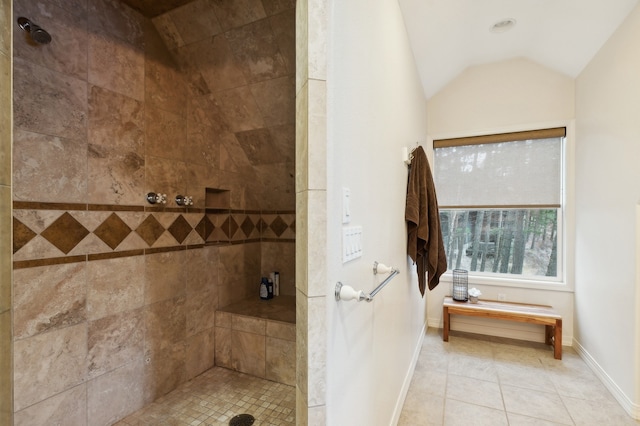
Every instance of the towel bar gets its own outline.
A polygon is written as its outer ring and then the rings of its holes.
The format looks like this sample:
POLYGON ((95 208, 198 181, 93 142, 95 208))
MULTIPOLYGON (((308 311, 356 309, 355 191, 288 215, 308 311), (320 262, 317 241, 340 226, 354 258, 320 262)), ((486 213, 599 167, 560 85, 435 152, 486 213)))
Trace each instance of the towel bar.
POLYGON ((383 281, 370 293, 366 293, 361 290, 357 291, 348 285, 345 285, 341 282, 337 282, 335 289, 335 297, 336 301, 342 301, 356 300, 359 302, 365 300, 368 302, 372 301, 376 294, 378 294, 387 283, 391 281, 394 277, 400 273, 398 269, 394 268, 389 268, 382 264, 375 262, 374 265, 374 274, 390 272, 390 275, 383 281))

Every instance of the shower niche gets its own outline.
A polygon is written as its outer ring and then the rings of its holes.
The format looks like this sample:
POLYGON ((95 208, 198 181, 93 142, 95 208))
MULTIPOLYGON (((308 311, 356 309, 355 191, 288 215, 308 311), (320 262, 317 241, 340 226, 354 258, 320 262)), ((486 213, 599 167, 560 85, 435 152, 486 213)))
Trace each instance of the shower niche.
POLYGON ((230 196, 230 190, 221 189, 213 188, 206 188, 205 197, 205 208, 210 209, 229 209, 231 197, 230 196))

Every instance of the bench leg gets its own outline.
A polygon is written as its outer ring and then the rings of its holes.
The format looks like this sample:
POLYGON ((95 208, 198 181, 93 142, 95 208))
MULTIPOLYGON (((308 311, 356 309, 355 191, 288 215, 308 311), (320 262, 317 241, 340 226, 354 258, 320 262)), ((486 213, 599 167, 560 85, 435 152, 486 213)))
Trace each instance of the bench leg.
POLYGON ((554 358, 561 360, 562 358, 562 319, 556 320, 554 339, 554 358))
POLYGON ((444 306, 446 307, 443 307, 443 322, 444 320, 443 329, 443 341, 447 342, 449 339, 450 320, 450 316, 448 311, 448 307, 444 306))
POLYGON ((545 344, 547 345, 551 345, 553 344, 554 332, 555 326, 549 325, 545 325, 545 344))

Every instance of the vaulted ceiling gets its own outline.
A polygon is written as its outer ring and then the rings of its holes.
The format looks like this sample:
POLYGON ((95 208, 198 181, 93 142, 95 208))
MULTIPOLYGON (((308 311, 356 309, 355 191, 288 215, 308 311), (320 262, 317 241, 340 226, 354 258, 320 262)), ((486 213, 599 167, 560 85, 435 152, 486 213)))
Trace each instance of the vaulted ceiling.
MULTIPOLYGON (((519 57, 524 57, 547 67, 575 78, 640 0, 398 0, 403 14, 406 26, 423 85, 425 95, 428 99, 468 67, 519 57), (491 32, 492 25, 505 20, 513 20, 516 24, 506 32, 491 32)), ((121 0, 148 17, 154 17, 189 3, 194 0, 121 0)))
POLYGON ((637 4, 637 0, 398 0, 401 8, 426 97, 430 98, 469 66, 494 62, 519 57, 523 57, 574 78, 580 73, 599 49, 637 4), (515 20, 515 25, 506 31, 490 31, 493 25, 504 20, 515 20))

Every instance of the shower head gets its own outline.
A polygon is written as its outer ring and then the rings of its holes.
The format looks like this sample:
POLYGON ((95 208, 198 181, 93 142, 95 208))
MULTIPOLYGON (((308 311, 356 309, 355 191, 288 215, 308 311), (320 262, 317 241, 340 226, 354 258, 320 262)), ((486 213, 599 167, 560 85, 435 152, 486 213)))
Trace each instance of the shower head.
POLYGON ((32 40, 40 44, 47 44, 51 42, 52 38, 49 33, 37 25, 33 23, 28 19, 24 17, 19 17, 17 21, 20 28, 29 33, 32 40))

